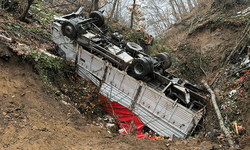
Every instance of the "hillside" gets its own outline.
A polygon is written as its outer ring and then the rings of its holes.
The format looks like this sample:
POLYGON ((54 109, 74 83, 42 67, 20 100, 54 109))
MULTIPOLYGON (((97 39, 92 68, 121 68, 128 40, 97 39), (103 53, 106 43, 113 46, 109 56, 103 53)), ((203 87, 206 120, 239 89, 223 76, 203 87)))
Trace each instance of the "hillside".
MULTIPOLYGON (((73 65, 58 58, 52 59, 39 53, 46 48, 48 52, 55 54, 53 43, 50 38, 50 29, 49 22, 54 19, 50 16, 63 13, 54 8, 50 9, 45 12, 36 13, 37 5, 30 9, 36 15, 27 17, 28 21, 24 22, 18 20, 12 10, 2 10, 0 17, 1 24, 0 29, 0 117, 0 149, 126 149, 222 149, 230 149, 226 139, 221 133, 217 117, 211 102, 207 102, 207 112, 200 125, 188 139, 176 139, 172 141, 165 139, 153 140, 136 138, 132 135, 122 135, 115 133, 109 133, 106 128, 101 126, 107 124, 103 117, 106 113, 102 110, 98 95, 98 88, 86 80, 77 80, 73 65), (37 18, 45 18, 44 21, 37 21, 37 18)), ((231 133, 236 148, 245 149, 250 149, 249 136, 250 127, 249 82, 249 53, 249 21, 248 6, 241 5, 235 9, 228 10, 214 7, 210 5, 203 9, 195 21, 194 11, 175 24, 158 38, 154 40, 152 46, 147 46, 147 51, 152 53, 167 52, 171 53, 173 64, 169 71, 178 76, 188 80, 193 84, 205 89, 201 83, 202 79, 208 82, 216 94, 216 99, 223 117, 224 123, 231 133), (245 129, 236 131, 232 125, 236 123, 245 129)), ((114 29, 128 35, 128 28, 114 25, 114 29)))
MULTIPOLYGON (((173 73, 182 77, 203 88, 201 81, 206 80, 215 92, 217 101, 224 120, 224 123, 230 131, 235 132, 231 125, 236 122, 242 125, 246 130, 246 134, 240 135, 234 135, 235 143, 239 142, 240 148, 245 148, 241 142, 247 141, 249 134, 249 101, 249 51, 249 11, 248 13, 249 6, 241 5, 234 9, 230 9, 210 7, 202 11, 196 19, 195 16, 195 12, 191 13, 182 20, 174 25, 160 37, 158 49, 160 51, 166 50, 171 53, 174 61, 171 69, 173 73)), ((202 132, 206 135, 207 131, 213 132, 214 129, 220 129, 215 112, 211 103, 207 103, 207 114, 203 121, 202 132)), ((216 138, 213 140, 218 142, 216 138)))

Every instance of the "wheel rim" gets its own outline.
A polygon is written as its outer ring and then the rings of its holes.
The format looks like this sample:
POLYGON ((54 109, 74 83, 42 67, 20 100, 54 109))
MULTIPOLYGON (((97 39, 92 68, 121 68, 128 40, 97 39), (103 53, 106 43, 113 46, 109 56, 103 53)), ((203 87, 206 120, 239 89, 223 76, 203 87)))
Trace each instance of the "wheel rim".
POLYGON ((71 35, 73 32, 73 28, 70 26, 66 26, 65 28, 65 32, 67 35, 71 35))
POLYGON ((132 47, 136 49, 138 47, 135 45, 131 44, 131 48, 132 47))
POLYGON ((142 74, 143 72, 143 66, 141 64, 137 63, 136 65, 135 63, 134 70, 136 74, 142 74))

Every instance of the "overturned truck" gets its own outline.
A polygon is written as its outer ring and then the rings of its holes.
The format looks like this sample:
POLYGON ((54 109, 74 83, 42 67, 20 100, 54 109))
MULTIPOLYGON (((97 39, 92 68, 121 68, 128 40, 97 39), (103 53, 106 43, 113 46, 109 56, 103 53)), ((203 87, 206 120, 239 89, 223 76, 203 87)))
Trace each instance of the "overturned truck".
POLYGON ((122 35, 116 33, 106 36, 100 27, 104 25, 104 18, 101 12, 95 11, 90 14, 88 18, 81 16, 81 8, 76 12, 61 17, 57 17, 51 24, 51 30, 53 41, 57 47, 57 51, 65 60, 75 62, 78 75, 91 81, 100 88, 100 94, 111 101, 119 104, 128 109, 140 119, 142 123, 158 134, 163 136, 188 137, 194 130, 205 112, 205 98, 200 94, 202 91, 185 80, 181 79, 166 71, 171 65, 171 55, 166 52, 158 54, 152 57, 144 53, 142 47, 132 42, 125 42, 122 35))

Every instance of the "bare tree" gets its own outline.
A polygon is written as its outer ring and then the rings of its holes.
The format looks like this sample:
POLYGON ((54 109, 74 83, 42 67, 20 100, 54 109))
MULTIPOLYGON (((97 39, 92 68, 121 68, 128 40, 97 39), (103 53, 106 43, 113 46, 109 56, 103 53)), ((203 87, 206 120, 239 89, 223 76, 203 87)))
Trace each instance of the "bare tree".
POLYGON ((173 0, 169 0, 169 3, 172 8, 173 13, 172 11, 172 13, 176 20, 179 20, 179 16, 178 18, 174 5, 173 0))
POLYGON ((137 0, 134 0, 132 13, 131 14, 131 21, 130 28, 132 29, 133 28, 133 24, 134 14, 136 3, 135 5, 136 1, 137 0))
POLYGON ((193 6, 191 2, 191 0, 187 0, 189 11, 191 12, 193 8, 193 6))
POLYGON ((187 13, 187 9, 186 9, 184 4, 182 0, 180 0, 180 6, 182 9, 182 13, 187 13))
POLYGON ((94 11, 98 11, 99 9, 99 0, 92 0, 92 2, 94 6, 94 11))
POLYGON ((192 0, 192 1, 195 6, 196 16, 198 15, 198 4, 196 0, 192 0))
POLYGON ((198 4, 196 0, 192 0, 192 1, 196 8, 198 7, 198 4))
POLYGON ((27 0, 28 4, 27 6, 21 15, 20 14, 19 20, 21 21, 25 21, 25 18, 30 8, 30 7, 34 1, 35 0, 27 0))
POLYGON ((177 7, 179 14, 180 18, 182 18, 182 14, 181 9, 179 5, 176 0, 173 0, 175 4, 176 8, 177 7))
POLYGON ((114 12, 117 2, 117 0, 115 0, 113 4, 112 11, 111 9, 111 14, 108 19, 108 24, 109 24, 114 12))
POLYGON ((118 20, 118 11, 120 3, 119 0, 118 1, 116 6, 116 10, 115 17, 114 15, 115 20, 118 20))

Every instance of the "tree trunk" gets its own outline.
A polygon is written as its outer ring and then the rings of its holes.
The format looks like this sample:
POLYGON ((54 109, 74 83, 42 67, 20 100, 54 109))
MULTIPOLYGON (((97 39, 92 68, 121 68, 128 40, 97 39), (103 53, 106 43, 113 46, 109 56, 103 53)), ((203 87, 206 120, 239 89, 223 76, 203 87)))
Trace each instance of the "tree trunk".
POLYGON ((98 11, 99 9, 99 0, 94 0, 94 11, 98 11))
POLYGON ((179 17, 177 15, 173 2, 173 0, 169 0, 170 5, 171 5, 173 13, 172 11, 172 13, 176 20, 179 20, 179 17))
POLYGON ((112 8, 110 17, 108 19, 108 24, 109 24, 114 12, 117 1, 118 0, 115 0, 113 4, 113 7, 112 8))
POLYGON ((176 0, 173 0, 178 10, 180 18, 182 18, 182 13, 179 5, 176 0))
POLYGON ((190 13, 192 11, 193 7, 192 2, 191 4, 191 0, 187 0, 188 5, 190 13))
POLYGON ((187 13, 187 9, 186 9, 184 4, 182 0, 180 0, 180 3, 182 10, 183 13, 187 13))
POLYGON ((192 0, 195 6, 196 13, 196 17, 198 14, 198 5, 196 1, 197 0, 192 0))
POLYGON ((120 3, 119 0, 118 1, 116 7, 116 12, 114 16, 115 20, 118 20, 118 11, 120 3))
POLYGON ((197 1, 196 0, 192 0, 194 5, 195 5, 196 8, 198 5, 197 1))
POLYGON ((34 0, 26 0, 28 1, 28 5, 24 11, 19 18, 20 21, 25 21, 25 18, 30 8, 30 7, 32 4, 34 0))
POLYGON ((131 23, 130 27, 132 30, 133 26, 133 20, 134 16, 133 18, 134 13, 133 12, 135 9, 135 4, 136 0, 134 0, 132 13, 131 14, 131 23))

